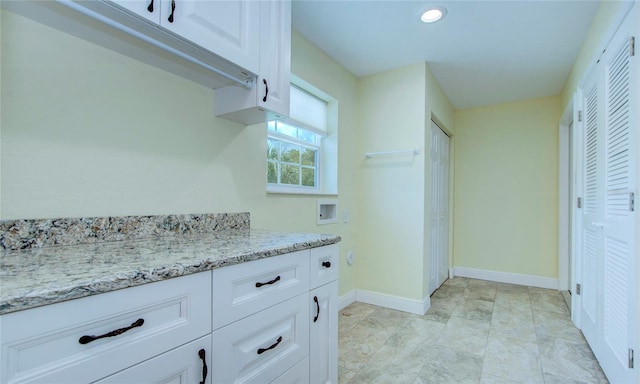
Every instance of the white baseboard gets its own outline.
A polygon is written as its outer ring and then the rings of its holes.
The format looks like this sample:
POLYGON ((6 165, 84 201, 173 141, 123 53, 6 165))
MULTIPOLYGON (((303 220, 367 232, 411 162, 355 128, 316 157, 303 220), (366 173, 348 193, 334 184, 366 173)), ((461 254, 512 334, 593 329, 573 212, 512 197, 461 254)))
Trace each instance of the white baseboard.
POLYGON ((558 279, 531 275, 527 275, 486 270, 462 267, 454 267, 450 272, 450 277, 453 272, 454 276, 466 277, 491 281, 506 283, 551 289, 558 289, 558 279))
POLYGON ((408 299, 401 297, 388 295, 362 290, 356 290, 356 301, 393 309, 420 315, 424 315, 430 306, 430 297, 428 296, 423 300, 408 299))
POLYGON ((341 310, 353 303, 356 302, 356 290, 351 290, 338 298, 338 310, 341 310))

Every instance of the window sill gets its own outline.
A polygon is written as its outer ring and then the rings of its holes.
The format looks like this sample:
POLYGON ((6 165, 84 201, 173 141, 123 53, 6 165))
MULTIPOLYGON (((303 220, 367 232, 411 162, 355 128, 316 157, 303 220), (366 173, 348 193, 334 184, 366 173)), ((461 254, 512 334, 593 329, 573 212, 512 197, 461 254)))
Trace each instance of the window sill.
POLYGON ((307 189, 291 187, 277 186, 272 186, 268 185, 265 191, 269 194, 278 194, 301 195, 328 196, 338 196, 337 192, 331 192, 314 189, 307 189))

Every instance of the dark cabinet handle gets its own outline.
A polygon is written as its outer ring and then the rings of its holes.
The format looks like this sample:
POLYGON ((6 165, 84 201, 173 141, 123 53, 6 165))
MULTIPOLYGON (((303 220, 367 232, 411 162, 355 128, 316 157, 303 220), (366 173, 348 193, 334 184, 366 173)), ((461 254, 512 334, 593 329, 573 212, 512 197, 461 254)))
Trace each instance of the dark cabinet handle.
POLYGON ((324 261, 323 263, 322 261, 322 266, 325 268, 329 268, 331 267, 331 263, 328 261, 324 261))
POLYGON ((273 349, 279 345, 282 341, 282 336, 280 336, 274 344, 267 348, 261 348, 257 350, 257 354, 261 354, 269 350, 273 349))
POLYGON ((202 374, 202 380, 199 384, 205 384, 208 373, 208 368, 206 362, 206 358, 205 351, 204 349, 200 349, 198 353, 199 356, 202 361, 203 365, 202 374))
POLYGON ((265 94, 262 100, 265 102, 267 101, 267 97, 269 92, 268 84, 266 79, 263 79, 263 83, 265 86, 265 94))
POLYGON ((279 281, 280 281, 281 277, 278 275, 277 277, 270 281, 264 283, 260 282, 256 282, 255 285, 256 288, 259 288, 265 285, 270 285, 275 283, 279 281))
POLYGON ((153 13, 154 9, 154 0, 151 0, 149 5, 148 5, 147 9, 149 13, 153 13))
POLYGON ((174 14, 176 6, 175 1, 176 0, 172 0, 171 3, 171 13, 169 17, 168 16, 168 21, 171 23, 175 22, 174 21, 174 14))
POLYGON ((317 296, 314 296, 314 301, 316 305, 317 310, 317 314, 315 316, 313 320, 314 324, 318 320, 320 312, 320 308, 318 298, 317 296))
POLYGON ((136 321, 127 327, 118 329, 99 336, 91 336, 87 335, 83 336, 79 339, 79 344, 86 344, 96 340, 104 338, 117 336, 130 330, 136 327, 141 327, 144 323, 144 319, 141 318, 136 321))

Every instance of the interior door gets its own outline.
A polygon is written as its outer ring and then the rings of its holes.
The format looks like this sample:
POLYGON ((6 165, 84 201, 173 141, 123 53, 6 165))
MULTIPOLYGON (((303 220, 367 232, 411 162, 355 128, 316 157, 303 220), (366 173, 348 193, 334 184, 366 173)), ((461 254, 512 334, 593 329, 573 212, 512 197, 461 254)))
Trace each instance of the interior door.
POLYGON ((599 273, 602 269, 601 263, 602 247, 602 232, 600 227, 603 214, 603 190, 601 181, 603 172, 602 156, 600 149, 602 145, 601 128, 604 124, 602 102, 601 103, 603 91, 599 83, 599 64, 595 67, 584 84, 583 93, 584 128, 581 142, 582 146, 583 182, 582 227, 580 232, 582 256, 582 275, 581 294, 582 298, 581 319, 582 330, 586 338, 593 347, 598 344, 598 325, 600 324, 598 304, 601 300, 600 295, 599 273))
POLYGON ((449 148, 450 150, 449 138, 440 128, 436 126, 440 137, 438 177, 439 181, 438 190, 438 218, 439 222, 438 237, 439 248, 438 275, 438 286, 442 285, 448 277, 449 231, 449 148))
POLYGON ((610 381, 623 383, 635 382, 638 376, 633 368, 633 351, 638 348, 637 312, 639 295, 637 287, 636 266, 637 220, 634 203, 637 186, 637 168, 638 95, 639 81, 637 57, 634 53, 634 33, 637 28, 637 16, 635 7, 616 33, 583 86, 584 135, 582 143, 583 163, 583 197, 581 240, 582 287, 581 328, 600 364, 610 381))
POLYGON ((610 43, 602 60, 604 64, 605 103, 604 156, 604 217, 602 229, 604 240, 603 299, 602 350, 597 355, 602 366, 609 379, 613 382, 633 382, 633 371, 629 366, 630 349, 635 339, 634 317, 639 293, 635 288, 635 240, 636 234, 634 201, 636 184, 636 158, 637 154, 636 139, 638 124, 638 105, 637 88, 633 90, 632 84, 638 84, 638 73, 637 58, 633 51, 633 17, 628 17, 610 43))
POLYGON ((430 214, 431 220, 430 237, 430 247, 429 294, 433 293, 448 278, 448 247, 449 217, 449 138, 432 120, 431 125, 431 148, 430 159, 431 181, 431 193, 430 214))

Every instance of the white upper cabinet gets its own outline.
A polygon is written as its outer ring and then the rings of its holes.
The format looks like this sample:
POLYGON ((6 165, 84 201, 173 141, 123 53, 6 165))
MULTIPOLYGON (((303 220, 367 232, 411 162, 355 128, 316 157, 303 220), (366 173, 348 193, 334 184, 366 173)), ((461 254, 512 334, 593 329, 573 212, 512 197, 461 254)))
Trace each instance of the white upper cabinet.
POLYGON ((261 1, 260 6, 260 44, 259 67, 257 83, 251 90, 236 86, 228 86, 216 90, 215 101, 215 115, 246 124, 253 124, 266 121, 270 116, 289 116, 289 99, 291 52, 291 1, 261 1))
POLYGON ((258 73, 259 68, 260 40, 260 2, 251 0, 233 1, 161 0, 161 7, 160 26, 254 73, 258 73))
POLYGON ((260 62, 260 2, 251 0, 219 1, 177 0, 109 0, 121 7, 156 24, 188 41, 197 45, 253 73, 258 73, 260 62))

